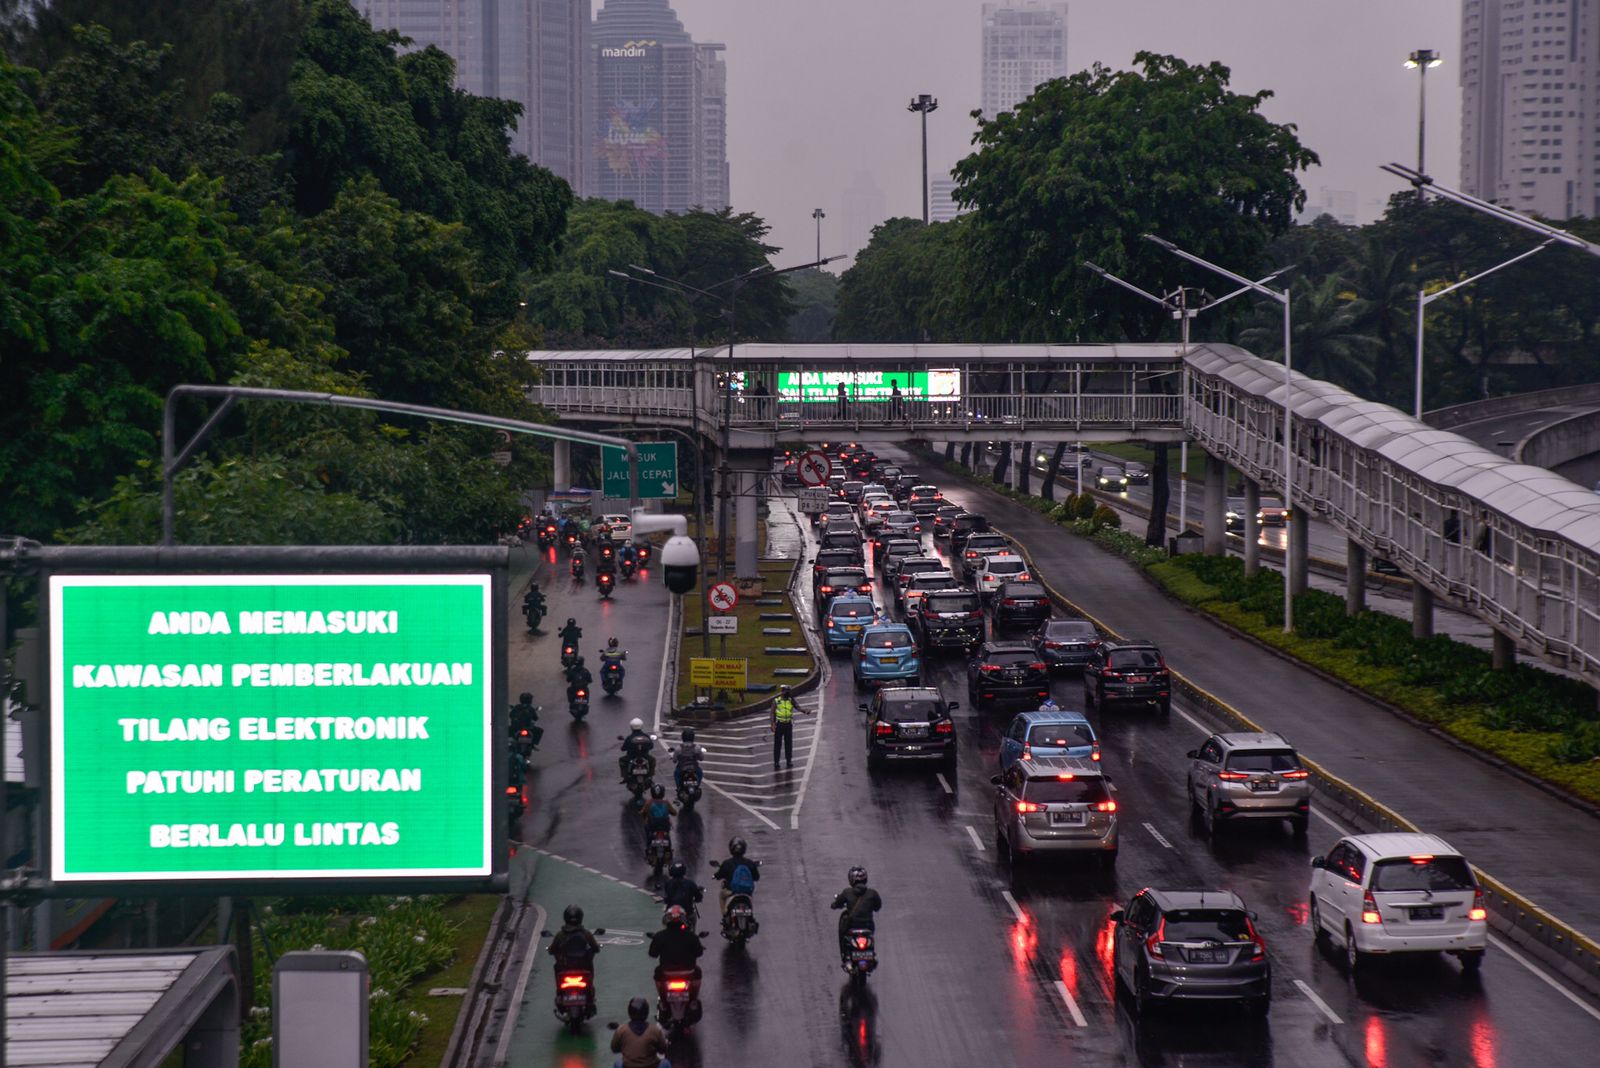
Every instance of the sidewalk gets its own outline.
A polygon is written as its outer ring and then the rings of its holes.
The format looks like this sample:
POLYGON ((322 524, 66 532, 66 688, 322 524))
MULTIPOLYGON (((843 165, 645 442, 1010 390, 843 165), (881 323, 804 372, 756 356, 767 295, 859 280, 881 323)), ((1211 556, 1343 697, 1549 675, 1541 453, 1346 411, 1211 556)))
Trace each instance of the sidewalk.
MULTIPOLYGON (((998 526, 1024 543, 1049 581, 1079 605, 1125 635, 1155 640, 1172 666, 1267 729, 1278 731, 1309 757, 1429 831, 1438 834, 1499 880, 1593 939, 1600 936, 1600 853, 1592 848, 1600 833, 1600 821, 1402 720, 1378 704, 1355 695, 1214 624, 1167 597, 1130 564, 1069 533, 1044 517, 956 474, 940 472, 939 481, 982 497, 982 511, 998 526)), ((1313 842, 1324 845, 1325 829, 1313 842)))

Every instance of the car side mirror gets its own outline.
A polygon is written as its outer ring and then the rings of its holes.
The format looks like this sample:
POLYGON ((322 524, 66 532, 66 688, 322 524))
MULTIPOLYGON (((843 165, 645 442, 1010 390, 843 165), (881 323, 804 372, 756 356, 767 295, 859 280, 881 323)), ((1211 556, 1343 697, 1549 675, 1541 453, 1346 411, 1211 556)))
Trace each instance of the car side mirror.
POLYGON ((864 712, 869 712, 870 710, 868 705, 864 703, 858 705, 858 710, 864 712))
POLYGON ((997 775, 995 776, 991 776, 990 779, 991 784, 998 786, 1001 784, 1001 778, 997 775))
POLYGON ((599 927, 594 929, 592 933, 596 936, 600 936, 606 934, 606 929, 602 927, 599 927))
POLYGON ((950 711, 954 711, 959 710, 960 706, 959 701, 951 701, 947 703, 947 709, 950 711))
POLYGON ((1125 914, 1124 910, 1119 909, 1112 912, 1109 918, 1111 922, 1121 924, 1125 919, 1125 914))
POLYGON ((1198 759, 1198 750, 1191 750, 1186 753, 1187 758, 1192 759, 1198 759))
POLYGON ((1314 869, 1322 869, 1326 868, 1326 861, 1324 857, 1320 856, 1313 856, 1310 861, 1310 866, 1314 869))

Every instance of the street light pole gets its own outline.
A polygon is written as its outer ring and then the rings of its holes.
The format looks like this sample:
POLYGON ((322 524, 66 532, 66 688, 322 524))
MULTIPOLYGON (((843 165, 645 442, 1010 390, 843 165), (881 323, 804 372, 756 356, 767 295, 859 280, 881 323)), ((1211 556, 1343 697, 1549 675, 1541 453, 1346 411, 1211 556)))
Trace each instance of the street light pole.
POLYGON ((1437 51, 1430 49, 1421 49, 1411 52, 1404 65, 1409 69, 1417 69, 1419 73, 1418 170, 1420 174, 1426 174, 1425 159, 1426 75, 1427 69, 1441 65, 1443 61, 1437 51))
POLYGON ((816 259, 821 262, 821 220, 826 217, 822 209, 819 207, 814 209, 812 215, 816 223, 816 259))
MULTIPOLYGON (((1283 497, 1285 512, 1291 522, 1309 522, 1309 515, 1303 520, 1294 515, 1292 504, 1293 483, 1292 419, 1293 401, 1291 303, 1288 285, 1281 291, 1277 291, 1179 248, 1172 243, 1153 234, 1144 234, 1144 238, 1184 260, 1206 268, 1243 286, 1278 301, 1283 309, 1284 370, 1283 497)), ((1295 537, 1291 532, 1285 540, 1284 599, 1284 633, 1294 632, 1292 578, 1295 568, 1295 537)))
POLYGON ((927 138, 927 114, 938 109, 938 100, 927 94, 922 94, 911 99, 907 110, 921 114, 922 140, 922 207, 923 221, 926 226, 930 221, 927 138))

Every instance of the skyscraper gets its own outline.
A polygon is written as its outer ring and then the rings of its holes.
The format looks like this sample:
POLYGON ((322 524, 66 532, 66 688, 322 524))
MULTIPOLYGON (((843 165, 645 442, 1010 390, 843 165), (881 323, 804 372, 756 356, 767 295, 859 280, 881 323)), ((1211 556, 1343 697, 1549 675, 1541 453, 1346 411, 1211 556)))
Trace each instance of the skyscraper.
POLYGON ((628 200, 650 212, 681 212, 697 207, 715 211, 729 204, 729 176, 726 155, 726 69, 721 55, 724 45, 693 42, 666 0, 606 0, 592 27, 596 74, 594 194, 607 199, 628 200))
POLYGON ((958 183, 953 178, 933 178, 930 182, 930 222, 951 222, 963 212, 952 197, 958 183))
POLYGON ((379 29, 393 29, 411 40, 414 49, 436 46, 456 60, 457 87, 476 95, 512 100, 524 108, 511 135, 512 148, 567 180, 580 195, 588 183, 591 66, 590 31, 590 0, 357 0, 358 9, 379 29))
POLYGON ((1013 109, 1041 83, 1067 74, 1067 4, 1058 0, 1006 0, 996 3, 984 3, 982 11, 982 113, 987 119, 1013 109))
POLYGON ((888 218, 887 198, 868 170, 857 170, 851 184, 844 189, 841 199, 842 234, 841 239, 843 247, 852 258, 870 243, 873 230, 888 218))
POLYGON ((1595 180, 1600 158, 1600 87, 1594 43, 1600 36, 1600 10, 1593 5, 1547 0, 1463 0, 1460 76, 1462 95, 1461 169, 1463 190, 1478 197, 1561 221, 1576 215, 1600 216, 1600 187, 1595 180))

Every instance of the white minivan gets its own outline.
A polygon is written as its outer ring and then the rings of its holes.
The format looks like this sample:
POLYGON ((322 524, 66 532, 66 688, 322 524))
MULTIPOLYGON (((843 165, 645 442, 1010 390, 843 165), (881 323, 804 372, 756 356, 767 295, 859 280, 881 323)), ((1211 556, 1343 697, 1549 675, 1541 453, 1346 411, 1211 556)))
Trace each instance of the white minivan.
POLYGON ((1371 955, 1422 952, 1446 952, 1457 956, 1466 972, 1476 972, 1481 965, 1488 939, 1487 915, 1481 889, 1467 860, 1436 835, 1416 833, 1383 833, 1342 837, 1326 855, 1313 857, 1308 918, 1318 941, 1330 939, 1343 948, 1346 961, 1352 971, 1364 964, 1371 955))

